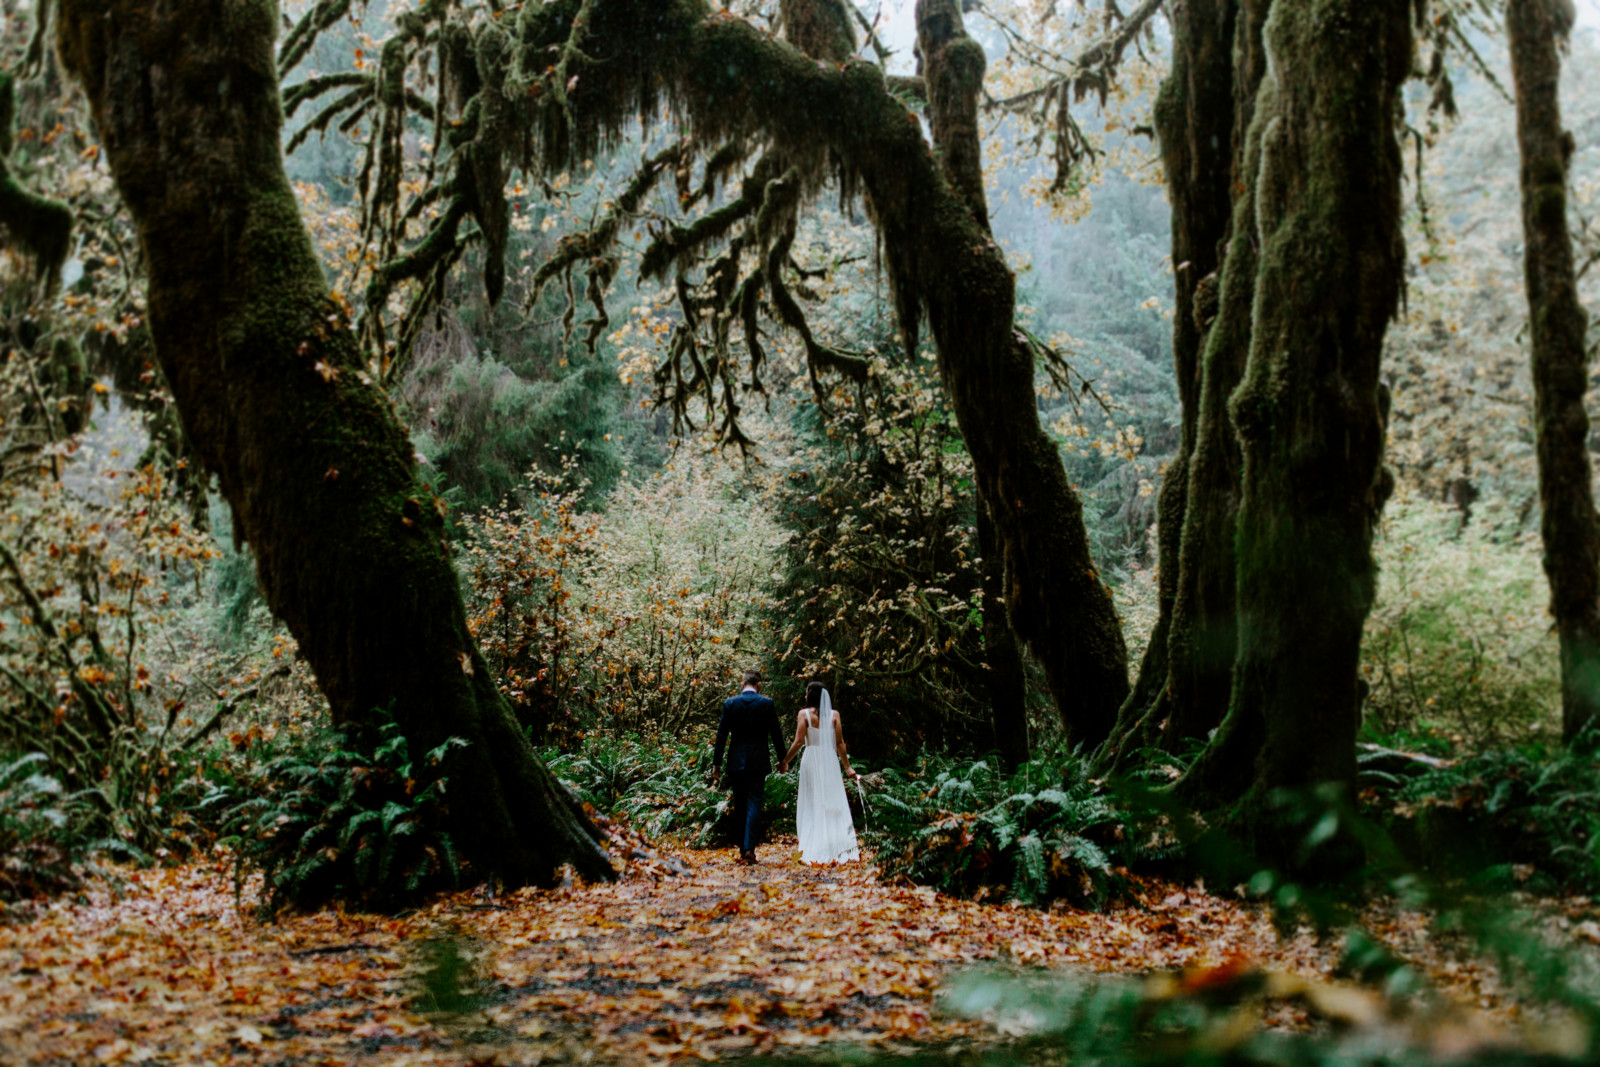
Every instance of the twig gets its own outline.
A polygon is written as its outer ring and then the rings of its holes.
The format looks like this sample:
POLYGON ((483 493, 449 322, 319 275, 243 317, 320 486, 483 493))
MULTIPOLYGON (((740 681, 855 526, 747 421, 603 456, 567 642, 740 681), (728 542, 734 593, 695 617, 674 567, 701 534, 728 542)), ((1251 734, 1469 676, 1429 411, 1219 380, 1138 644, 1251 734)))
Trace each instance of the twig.
POLYGON ((274 678, 286 676, 290 673, 290 666, 283 665, 266 674, 255 684, 241 691, 228 701, 220 704, 214 714, 198 729, 183 741, 179 747, 182 751, 191 749, 210 733, 218 728, 223 720, 245 702, 257 697, 260 693, 262 683, 274 678))

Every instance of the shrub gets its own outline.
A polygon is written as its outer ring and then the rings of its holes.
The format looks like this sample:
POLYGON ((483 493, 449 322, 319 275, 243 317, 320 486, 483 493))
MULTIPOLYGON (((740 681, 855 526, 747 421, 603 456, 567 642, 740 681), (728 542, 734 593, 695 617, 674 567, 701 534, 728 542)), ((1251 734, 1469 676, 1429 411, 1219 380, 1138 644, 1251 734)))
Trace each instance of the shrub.
MULTIPOLYGON (((621 820, 651 838, 673 836, 693 847, 731 846, 737 839, 736 815, 731 809, 728 786, 712 787, 708 781, 711 768, 711 736, 665 744, 634 735, 619 737, 591 735, 578 752, 547 751, 541 754, 550 768, 578 797, 603 815, 621 820)), ((765 783, 763 819, 768 834, 794 834, 798 776, 793 770, 785 774, 770 774, 765 783)))
POLYGON ((768 644, 767 595, 780 534, 758 501, 742 499, 731 475, 712 461, 689 456, 641 484, 622 486, 612 495, 605 514, 581 514, 578 497, 537 473, 529 476, 529 507, 506 506, 464 520, 468 541, 462 564, 468 586, 470 625, 509 698, 539 742, 572 742, 593 726, 620 733, 679 732, 692 722, 711 722, 742 667, 761 658, 768 644))
POLYGON ((1537 737, 1554 727, 1560 704, 1557 647, 1547 618, 1548 591, 1535 541, 1498 541, 1480 524, 1462 524, 1459 512, 1436 503, 1402 495, 1388 505, 1376 549, 1380 572, 1377 604, 1366 622, 1361 671, 1370 688, 1364 712, 1369 731, 1384 734, 1442 731, 1476 750, 1537 737))
MULTIPOLYGON (((548 766, 577 796, 603 814, 623 821, 652 838, 673 835, 694 846, 707 846, 721 842, 720 823, 728 818, 726 790, 709 786, 711 739, 664 744, 633 735, 618 738, 592 734, 577 753, 544 753, 548 766)), ((793 828, 793 774, 768 776, 766 815, 769 827, 778 832, 793 828), (791 779, 787 817, 783 812, 784 801, 781 778, 791 779)))
POLYGON ((1122 816, 1088 776, 1086 764, 1077 755, 1040 757, 1007 776, 988 763, 925 758, 920 768, 910 771, 890 769, 875 776, 865 840, 875 851, 884 877, 900 877, 958 895, 1041 904, 1060 897, 1078 905, 1096 905, 1117 890, 1119 880, 1111 865, 1122 816))
MULTIPOLYGON (((993 738, 985 687, 980 557, 975 525, 972 463, 935 379, 914 369, 882 368, 882 392, 847 406, 845 398, 826 422, 813 407, 801 408, 798 418, 802 444, 777 485, 777 506, 790 533, 783 577, 776 590, 778 676, 826 679, 851 722, 851 746, 867 755, 937 746, 988 745, 993 738)), ((775 695, 799 701, 799 684, 777 687, 775 695)))
POLYGON ((1531 748, 1493 750, 1427 771, 1397 786, 1391 823, 1406 852, 1449 874, 1469 873, 1494 881, 1538 879, 1546 889, 1556 886, 1588 892, 1600 890, 1600 761, 1592 748, 1600 736, 1593 736, 1551 757, 1531 748))
POLYGON ((81 798, 65 794, 60 782, 43 772, 47 758, 41 753, 32 753, 0 766, 0 900, 8 902, 55 894, 77 886, 79 880, 76 868, 85 854, 85 840, 81 833, 81 798))
POLYGON ((337 898, 388 911, 430 892, 458 886, 462 874, 450 838, 443 828, 447 779, 437 772, 449 750, 467 743, 452 737, 417 761, 411 757, 407 741, 396 723, 381 718, 374 726, 314 733, 292 740, 282 754, 246 771, 240 778, 213 788, 201 804, 221 810, 222 842, 233 847, 237 856, 236 879, 241 888, 248 871, 259 870, 263 874, 262 905, 269 915, 287 907, 309 908, 337 898))

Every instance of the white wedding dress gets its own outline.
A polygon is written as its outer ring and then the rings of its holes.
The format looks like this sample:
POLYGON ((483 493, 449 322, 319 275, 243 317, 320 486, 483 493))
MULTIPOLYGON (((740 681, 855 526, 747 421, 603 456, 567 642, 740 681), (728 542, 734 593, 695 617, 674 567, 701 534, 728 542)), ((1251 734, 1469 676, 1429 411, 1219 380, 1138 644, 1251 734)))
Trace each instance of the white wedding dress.
POLYGON ((854 861, 860 857, 835 742, 835 717, 829 695, 824 689, 817 708, 818 726, 808 726, 807 740, 798 771, 797 828, 802 862, 813 864, 854 861))

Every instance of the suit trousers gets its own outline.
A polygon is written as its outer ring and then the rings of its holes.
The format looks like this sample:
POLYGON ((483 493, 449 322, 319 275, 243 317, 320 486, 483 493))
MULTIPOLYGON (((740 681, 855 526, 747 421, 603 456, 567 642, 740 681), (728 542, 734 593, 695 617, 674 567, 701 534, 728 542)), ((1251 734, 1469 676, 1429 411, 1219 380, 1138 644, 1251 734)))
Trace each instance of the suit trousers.
POLYGON ((732 809, 736 817, 741 850, 746 853, 753 853, 759 838, 760 826, 763 803, 765 774, 740 771, 730 776, 733 794, 732 809))

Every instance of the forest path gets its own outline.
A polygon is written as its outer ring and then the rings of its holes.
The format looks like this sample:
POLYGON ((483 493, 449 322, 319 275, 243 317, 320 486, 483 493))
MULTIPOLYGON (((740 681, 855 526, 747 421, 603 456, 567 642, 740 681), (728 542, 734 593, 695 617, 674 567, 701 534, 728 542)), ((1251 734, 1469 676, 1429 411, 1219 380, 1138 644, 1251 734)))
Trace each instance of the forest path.
MULTIPOLYGON (((620 883, 517 893, 494 901, 475 891, 446 895, 425 909, 395 918, 325 910, 264 924, 236 909, 229 863, 127 871, 44 907, 31 920, 0 927, 0 1062, 33 1063, 513 1064, 568 1061, 633 1062, 832 1046, 966 1045, 996 1039, 992 1026, 939 1011, 935 989, 953 969, 982 960, 1127 971, 1237 967, 1239 960, 1319 978, 1331 972, 1339 948, 1304 935, 1280 941, 1262 910, 1155 880, 1135 883, 1135 901, 1098 913, 973 904, 924 889, 881 884, 868 863, 820 869, 801 865, 791 839, 762 847, 759 867, 740 867, 732 850, 672 853, 691 868, 686 875, 657 879, 640 867, 620 883)), ((1491 974, 1468 964, 1453 974, 1458 993, 1500 1008, 1491 974)), ((1387 927, 1395 948, 1427 944, 1424 917, 1395 914, 1387 927)), ((1304 1021, 1297 1009, 1283 1005, 1265 1021, 1292 1027, 1304 1021)))

